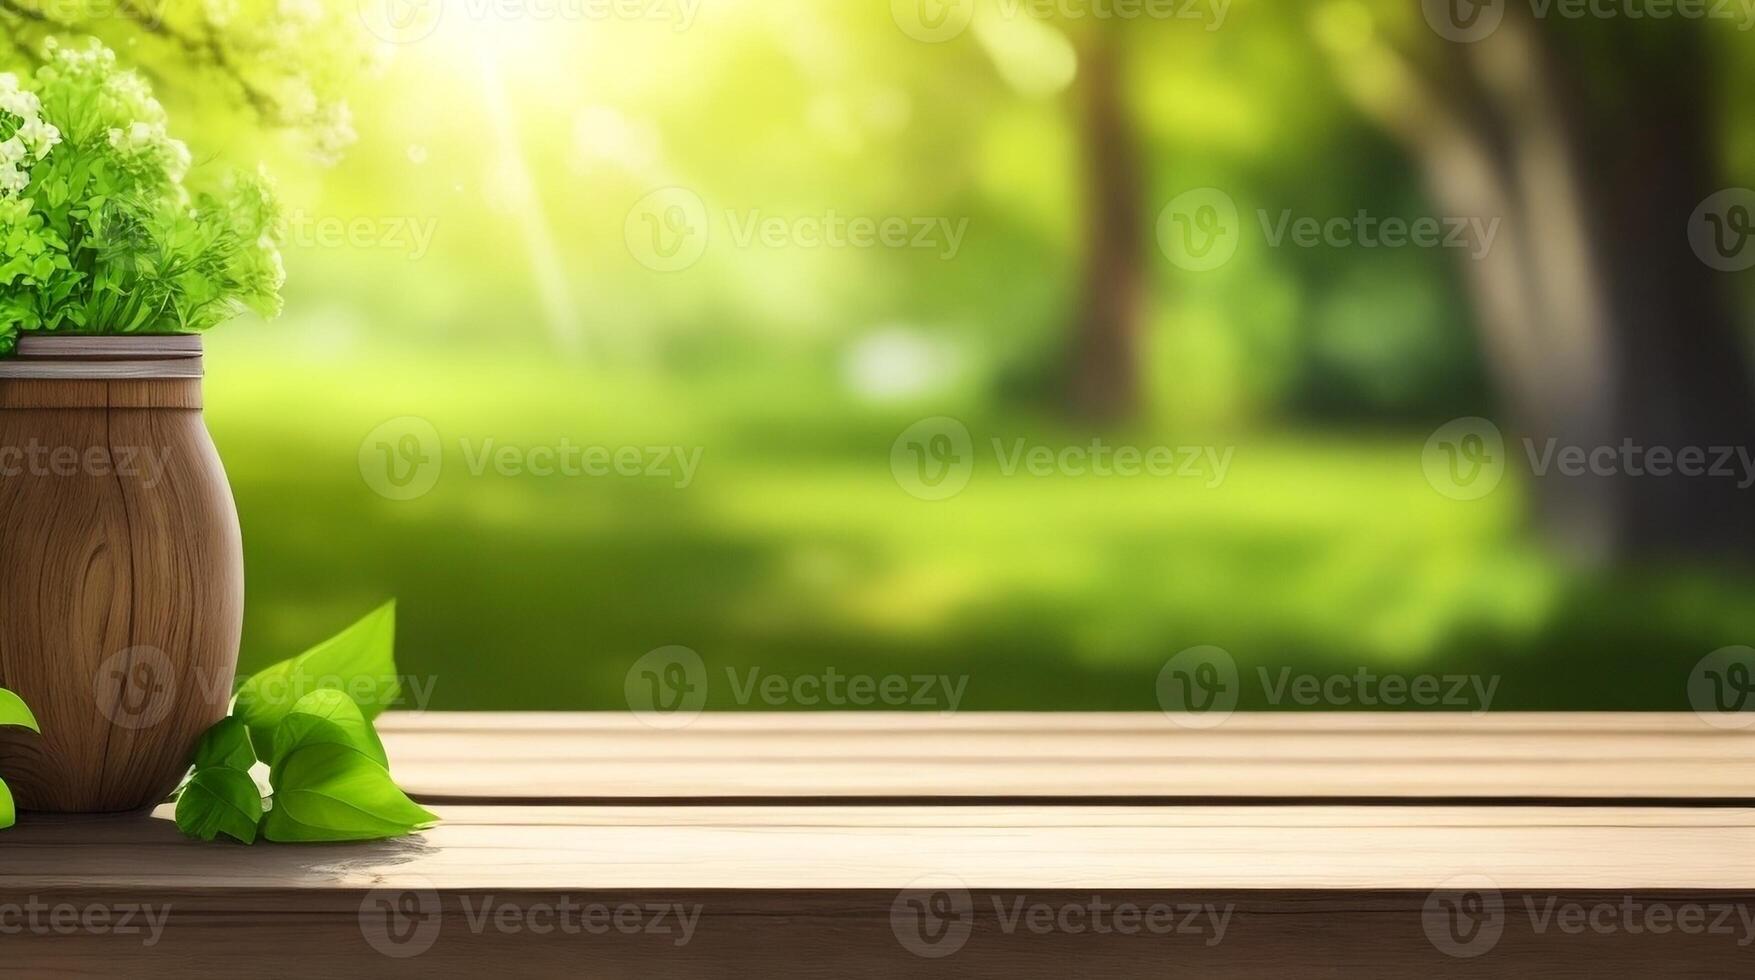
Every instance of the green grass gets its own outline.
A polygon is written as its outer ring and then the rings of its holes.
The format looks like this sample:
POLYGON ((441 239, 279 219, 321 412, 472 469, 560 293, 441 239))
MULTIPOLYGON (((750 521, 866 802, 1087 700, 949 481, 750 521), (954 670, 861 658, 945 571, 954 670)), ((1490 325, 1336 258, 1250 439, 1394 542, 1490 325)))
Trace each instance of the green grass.
MULTIPOLYGON (((628 666, 649 649, 675 644, 697 649, 711 669, 710 708, 740 708, 725 671, 759 667, 766 674, 941 674, 968 677, 963 709, 1154 709, 1157 671, 1174 652, 1203 643, 1225 647, 1252 678, 1258 666, 1320 673, 1487 674, 1500 678, 1493 708, 1685 709, 1687 673, 1705 652, 1755 637, 1748 581, 1704 571, 1658 570, 1604 577, 1569 571, 1527 540, 1515 486, 1469 504, 1445 500, 1423 482, 1419 432, 1365 439, 1287 433, 1241 436, 1228 480, 1215 490, 1189 480, 1001 476, 989 452, 960 496, 933 504, 904 494, 889 472, 890 441, 913 419, 947 407, 873 411, 832 392, 763 378, 700 384, 597 374, 544 362, 360 356, 313 363, 215 342, 208 384, 208 417, 235 487, 245 533, 248 593, 244 670, 296 653, 391 596, 400 598, 402 669, 432 682, 431 707, 450 709, 620 709, 628 666), (700 472, 684 490, 661 478, 470 475, 457 441, 492 438, 499 444, 676 444, 704 449, 700 472), (360 441, 380 421, 405 414, 428 418, 445 439, 444 474, 426 497, 399 503, 375 495, 359 474, 360 441)), ((992 436, 1074 441, 1033 421, 959 412, 981 446, 992 436)), ((1182 444, 1190 434, 1135 433, 1120 440, 1182 444)), ((1242 704, 1270 708, 1260 685, 1248 682, 1242 704)))

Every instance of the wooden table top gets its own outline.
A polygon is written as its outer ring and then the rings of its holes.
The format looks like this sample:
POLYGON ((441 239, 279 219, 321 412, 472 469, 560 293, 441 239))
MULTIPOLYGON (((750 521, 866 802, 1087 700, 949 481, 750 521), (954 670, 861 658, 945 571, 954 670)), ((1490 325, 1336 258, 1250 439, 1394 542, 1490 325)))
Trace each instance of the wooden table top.
POLYGON ((0 838, 0 970, 12 949, 25 949, 44 974, 97 975, 140 948, 115 935, 7 934, 9 903, 167 906, 164 938, 128 969, 155 975, 221 966, 242 942, 281 952, 305 975, 457 975, 512 963, 538 970, 574 964, 582 946, 524 928, 485 927, 473 901, 513 902, 511 918, 561 902, 685 905, 699 910, 698 936, 673 948, 618 934, 584 937, 605 975, 766 973, 1053 972, 1074 967, 1140 975, 1178 965, 1221 976, 1298 968, 1384 975, 1422 969, 1699 968, 1755 964, 1755 733, 1711 727, 1692 715, 1236 715, 1217 728, 1195 729, 1163 715, 1017 714, 705 714, 680 729, 651 728, 632 715, 392 714, 379 721, 397 780, 444 818, 436 829, 399 841, 344 845, 200 844, 179 837, 164 806, 149 817, 24 817, 0 838), (1076 930, 1022 931, 1007 907, 1083 908, 1185 901, 1238 915, 1223 943, 1139 945, 1076 930), (1701 933, 1627 928, 1567 932, 1539 912, 1558 903, 1724 906, 1747 910, 1750 944, 1701 933), (1428 931, 1449 895, 1493 895, 1503 919, 1490 956, 1458 956, 1428 931), (966 948, 940 959, 897 932, 915 894, 951 895, 971 926, 966 948), (381 935, 400 903, 428 909, 440 938, 405 959, 381 935))
POLYGON ((1714 728, 1690 713, 1595 713, 1407 714, 1373 713, 1236 714, 1214 728, 1158 713, 704 713, 678 729, 655 728, 628 713, 388 714, 378 723, 402 785, 430 800, 464 802, 619 802, 748 799, 761 801, 1007 799, 1220 801, 1253 798, 1584 800, 1755 800, 1755 730, 1714 728))

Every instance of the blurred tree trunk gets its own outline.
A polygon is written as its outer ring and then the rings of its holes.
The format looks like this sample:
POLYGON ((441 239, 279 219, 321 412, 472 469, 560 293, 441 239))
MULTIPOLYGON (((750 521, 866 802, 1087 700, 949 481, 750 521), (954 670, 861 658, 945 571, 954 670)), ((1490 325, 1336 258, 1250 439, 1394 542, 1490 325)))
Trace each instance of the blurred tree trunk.
POLYGON ((1387 48, 1369 48, 1339 62, 1353 95, 1408 145, 1423 166, 1435 200, 1446 214, 1500 219, 1497 237, 1485 257, 1462 260, 1490 364, 1511 416, 1506 434, 1509 464, 1531 469, 1539 520, 1554 538, 1588 560, 1743 553, 1755 544, 1755 512, 1737 476, 1565 475, 1553 469, 1537 475, 1531 456, 1555 446, 1663 448, 1755 447, 1755 391, 1722 276, 1694 255, 1686 234, 1689 215, 1714 191, 1715 79, 1703 29, 1694 21, 1600 25, 1588 33, 1566 23, 1536 22, 1509 4, 1496 33, 1476 44, 1439 44, 1435 56, 1422 62, 1387 48), (1618 86, 1587 82, 1590 67, 1617 65, 1618 86))
POLYGON ((1144 193, 1139 145, 1125 102, 1119 34, 1112 26, 1098 25, 1084 34, 1077 87, 1084 167, 1085 244, 1082 276, 1067 375, 1068 400, 1074 414, 1098 422, 1124 421, 1138 411, 1141 396, 1141 355, 1148 256, 1144 225, 1148 208, 1144 193))

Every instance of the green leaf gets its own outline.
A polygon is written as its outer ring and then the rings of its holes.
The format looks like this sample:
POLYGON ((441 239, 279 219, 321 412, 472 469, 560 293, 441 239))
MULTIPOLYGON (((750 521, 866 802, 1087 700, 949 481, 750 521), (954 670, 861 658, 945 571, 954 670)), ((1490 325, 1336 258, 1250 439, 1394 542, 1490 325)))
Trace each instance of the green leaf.
POLYGON ((394 660, 395 600, 390 601, 334 637, 300 655, 267 668, 250 678, 239 691, 234 713, 248 725, 259 758, 274 758, 273 743, 275 729, 301 698, 314 690, 333 689, 347 692, 369 721, 392 703, 401 693, 394 660))
POLYGON ((262 800, 257 785, 247 772, 232 768, 220 766, 199 770, 178 797, 175 814, 176 823, 182 834, 209 842, 222 833, 246 844, 254 843, 263 810, 262 800))
POLYGON ((32 713, 19 696, 8 690, 0 687, 0 726, 14 726, 27 728, 33 731, 41 731, 32 713))
POLYGON ((247 773, 258 760, 251 746, 247 727, 239 718, 232 716, 224 719, 212 727, 202 736, 195 749, 193 764, 198 773, 211 768, 227 768, 247 773))
POLYGON ((12 795, 4 780, 0 780, 0 831, 14 825, 16 821, 16 809, 12 795))
POLYGON ((387 769, 388 760, 381 741, 357 704, 344 693, 329 688, 308 693, 298 701, 276 729, 273 740, 275 756, 270 763, 277 768, 294 752, 308 745, 325 744, 341 745, 360 752, 387 769))
POLYGON ((344 745, 321 743, 308 745, 290 753, 272 777, 274 791, 272 808, 262 822, 263 837, 276 842, 313 842, 385 839, 430 826, 438 817, 411 801, 393 782, 387 770, 365 754, 344 745))

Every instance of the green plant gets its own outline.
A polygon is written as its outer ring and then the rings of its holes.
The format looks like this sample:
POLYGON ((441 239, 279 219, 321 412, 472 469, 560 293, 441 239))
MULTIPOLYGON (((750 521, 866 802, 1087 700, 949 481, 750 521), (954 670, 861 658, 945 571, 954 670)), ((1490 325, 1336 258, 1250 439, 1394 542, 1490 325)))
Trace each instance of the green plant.
MULTIPOLYGON (((10 726, 27 728, 33 731, 39 731, 38 723, 24 702, 12 692, 0 687, 0 727, 10 726)), ((16 809, 9 789, 4 781, 0 779, 0 829, 4 829, 13 825, 16 819, 16 809)))
POLYGON ((210 729, 196 747, 192 775, 179 794, 176 809, 177 826, 188 836, 210 841, 221 834, 252 844, 257 836, 284 842, 368 840, 399 836, 431 825, 437 818, 407 798, 390 777, 387 756, 370 720, 396 700, 400 691, 394 660, 395 605, 391 602, 309 651, 260 671, 241 686, 232 715, 210 729), (266 762, 272 794, 266 805, 251 770, 266 762))
POLYGON ((279 252, 283 221, 266 175, 227 174, 208 187, 190 180, 191 157, 186 145, 167 134, 165 112, 140 74, 118 67, 115 53, 95 41, 66 46, 49 40, 42 65, 28 78, 0 72, 0 355, 14 348, 19 332, 178 333, 203 330, 249 309, 268 317, 278 313, 284 273, 279 252))

